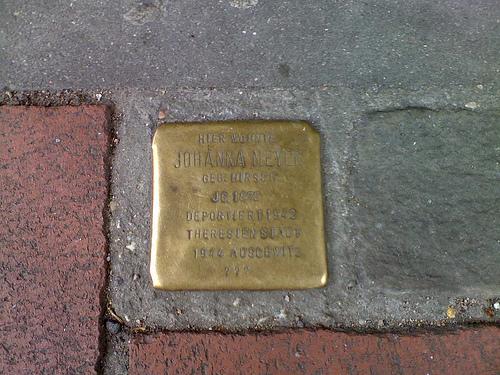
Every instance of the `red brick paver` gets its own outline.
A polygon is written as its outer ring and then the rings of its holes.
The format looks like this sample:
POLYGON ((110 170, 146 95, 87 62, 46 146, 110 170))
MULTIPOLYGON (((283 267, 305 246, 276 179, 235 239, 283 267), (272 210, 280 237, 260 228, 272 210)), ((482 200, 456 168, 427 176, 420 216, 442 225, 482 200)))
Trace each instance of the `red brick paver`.
POLYGON ((374 335, 356 335, 325 330, 313 331, 302 330, 271 334, 223 335, 219 334, 171 333, 136 337, 129 346, 129 375, 170 374, 279 374, 290 375, 294 374, 351 375, 362 374, 373 375, 406 374, 459 375, 463 374, 486 375, 500 374, 500 328, 485 327, 442 334, 424 334, 416 336, 404 336, 392 334, 374 335))
POLYGON ((105 106, 55 107, 14 107, 2 106, 0 110, 0 336, 0 374, 92 374, 99 355, 99 331, 100 297, 105 279, 105 237, 103 229, 103 211, 107 197, 106 160, 108 149, 108 131, 109 113, 105 106))

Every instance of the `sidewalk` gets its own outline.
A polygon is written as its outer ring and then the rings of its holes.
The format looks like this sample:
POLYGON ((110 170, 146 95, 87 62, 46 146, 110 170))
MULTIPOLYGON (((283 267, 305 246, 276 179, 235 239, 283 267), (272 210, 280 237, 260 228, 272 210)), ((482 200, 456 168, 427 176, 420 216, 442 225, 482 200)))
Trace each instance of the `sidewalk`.
MULTIPOLYGON (((500 369, 500 362, 497 352, 500 345, 500 328, 493 326, 481 326, 458 329, 452 324, 446 329, 420 330, 404 333, 347 333, 322 329, 299 329, 281 332, 244 332, 237 334, 175 332, 151 333, 115 315, 104 278, 109 258, 105 236, 109 182, 110 154, 113 144, 109 109, 102 105, 81 105, 77 106, 44 107, 0 106, 0 135, 2 174, 1 207, 3 213, 0 232, 3 250, 0 258, 4 283, 2 289, 2 335, 0 372, 21 374, 52 373, 162 374, 166 373, 225 374, 328 374, 332 373, 347 374, 450 374, 463 373, 496 374, 500 369)), ((493 308, 485 312, 492 318, 498 315, 498 311, 493 308)), ((184 312, 177 309, 176 315, 180 318, 184 312)))
POLYGON ((318 0, 222 0, 202 2, 189 0, 97 0, 28 2, 6 0, 0 1, 0 318, 0 373, 13 374, 282 374, 499 374, 500 266, 500 151, 500 8, 498 1, 400 0, 346 1, 318 0), (306 120, 319 135, 323 206, 328 279, 325 287, 305 290, 241 291, 162 291, 153 289, 149 272, 152 182, 151 138, 161 123, 255 120, 306 120))

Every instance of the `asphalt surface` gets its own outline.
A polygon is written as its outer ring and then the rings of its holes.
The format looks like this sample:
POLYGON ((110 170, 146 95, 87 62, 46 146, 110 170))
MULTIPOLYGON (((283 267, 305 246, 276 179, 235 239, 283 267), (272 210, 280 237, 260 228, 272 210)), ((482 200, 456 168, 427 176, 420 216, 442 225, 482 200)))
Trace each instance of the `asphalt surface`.
POLYGON ((440 87, 498 82, 500 33, 500 7, 497 0, 438 0, 405 1, 401 0, 351 1, 316 0, 312 1, 277 1, 209 0, 201 4, 197 1, 161 0, 58 1, 26 2, 3 0, 0 7, 0 83, 11 89, 129 88, 292 87, 308 87, 334 84, 354 88, 372 89, 387 88, 418 89, 431 83, 440 87))

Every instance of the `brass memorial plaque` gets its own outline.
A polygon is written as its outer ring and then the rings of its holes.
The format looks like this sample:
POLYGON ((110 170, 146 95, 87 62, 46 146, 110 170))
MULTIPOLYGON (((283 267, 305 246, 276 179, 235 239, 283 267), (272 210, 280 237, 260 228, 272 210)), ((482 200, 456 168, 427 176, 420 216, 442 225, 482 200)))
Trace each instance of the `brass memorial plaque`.
POLYGON ((153 139, 153 194, 151 271, 154 287, 167 290, 213 290, 244 289, 249 290, 300 289, 324 286, 327 279, 320 163, 320 136, 306 121, 235 121, 206 123, 166 124, 159 127, 153 139))

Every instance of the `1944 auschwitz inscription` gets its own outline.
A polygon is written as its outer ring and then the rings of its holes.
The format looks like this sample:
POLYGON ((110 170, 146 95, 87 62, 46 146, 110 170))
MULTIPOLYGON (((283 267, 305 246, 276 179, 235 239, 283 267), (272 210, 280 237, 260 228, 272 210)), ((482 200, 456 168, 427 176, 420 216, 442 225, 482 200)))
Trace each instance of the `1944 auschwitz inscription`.
POLYGON ((243 121, 237 122, 170 124, 160 125, 153 139, 153 205, 151 259, 151 273, 154 286, 161 289, 174 290, 252 289, 256 290, 309 288, 323 286, 326 282, 327 272, 324 237, 321 183, 319 134, 312 129, 308 123, 299 121, 243 121))

